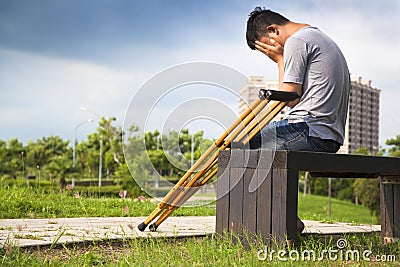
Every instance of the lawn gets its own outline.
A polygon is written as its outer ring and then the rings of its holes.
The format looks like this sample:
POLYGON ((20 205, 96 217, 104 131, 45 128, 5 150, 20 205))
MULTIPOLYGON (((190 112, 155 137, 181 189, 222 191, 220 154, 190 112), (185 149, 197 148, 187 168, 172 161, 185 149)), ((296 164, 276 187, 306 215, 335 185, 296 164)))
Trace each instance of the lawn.
MULTIPOLYGON (((67 190, 62 193, 55 191, 50 193, 26 186, 0 186, 0 219, 21 218, 46 218, 69 217, 101 217, 148 216, 156 207, 158 204, 150 201, 143 201, 136 198, 125 198, 87 197, 74 190, 67 190)), ((370 214, 370 212, 366 207, 349 202, 335 199, 331 200, 332 213, 330 219, 327 215, 327 209, 328 201, 327 197, 310 195, 305 196, 299 195, 299 217, 306 220, 329 221, 336 221, 358 223, 374 224, 378 223, 378 219, 370 214)), ((209 203, 205 205, 194 207, 182 207, 174 212, 172 216, 183 216, 187 215, 202 216, 210 216, 215 215, 215 203, 209 203)))
MULTIPOLYGON (((239 243, 233 243, 229 236, 209 236, 202 238, 139 238, 114 242, 107 241, 101 242, 94 242, 77 245, 65 245, 49 248, 48 247, 23 249, 6 246, 0 249, 0 266, 154 266, 264 266, 268 265, 285 266, 368 266, 372 263, 377 266, 384 266, 399 263, 400 255, 400 243, 382 246, 379 234, 373 234, 368 236, 356 235, 343 236, 349 243, 348 249, 361 251, 371 250, 370 261, 362 259, 328 258, 324 251, 335 250, 335 241, 323 242, 315 237, 301 237, 299 246, 295 251, 282 248, 278 248, 286 251, 283 255, 286 260, 282 261, 277 254, 271 254, 271 250, 266 250, 262 241, 251 242, 250 248, 245 248, 239 243), (326 255, 320 260, 293 260, 289 256, 295 256, 310 250, 315 251, 316 255, 326 255), (386 261, 376 261, 385 257, 386 261)), ((147 216, 156 207, 157 203, 136 199, 86 197, 78 192, 72 191, 46 193, 33 188, 17 186, 2 186, 0 190, 0 218, 42 218, 96 216, 147 216)), ((328 219, 327 212, 328 197, 308 195, 304 197, 299 195, 299 216, 303 219, 323 221, 341 221, 357 223, 377 223, 377 218, 371 216, 368 208, 348 202, 332 199, 332 217, 328 219)), ((195 215, 208 216, 215 215, 215 204, 210 204, 198 207, 182 207, 175 212, 173 216, 195 215)))
POLYGON ((301 237, 299 246, 295 249, 280 247, 268 250, 261 241, 250 242, 250 247, 245 247, 238 243, 234 243, 229 236, 209 236, 201 238, 139 238, 117 242, 106 241, 98 243, 93 242, 79 245, 73 245, 50 248, 36 248, 22 249, 6 247, 0 250, 0 266, 267 266, 271 265, 280 266, 399 266, 400 249, 399 244, 382 245, 379 234, 367 236, 344 236, 349 245, 344 249, 338 250, 333 240, 323 242, 315 237, 301 237), (360 254, 348 254, 347 251, 358 251, 360 254), (366 255, 364 251, 371 252, 366 255))
POLYGON ((333 198, 331 198, 331 215, 330 219, 327 215, 328 213, 328 198, 323 196, 309 195, 304 196, 299 194, 298 211, 299 217, 307 220, 324 221, 328 222, 332 221, 365 224, 379 224, 379 220, 376 216, 372 216, 369 209, 361 205, 356 205, 349 201, 345 201, 333 198))

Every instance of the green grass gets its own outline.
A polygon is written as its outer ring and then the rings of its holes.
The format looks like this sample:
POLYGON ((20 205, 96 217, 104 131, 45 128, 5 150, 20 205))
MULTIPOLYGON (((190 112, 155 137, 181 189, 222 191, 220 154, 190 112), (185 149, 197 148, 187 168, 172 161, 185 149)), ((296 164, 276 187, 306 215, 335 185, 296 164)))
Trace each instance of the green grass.
POLYGON ((331 198, 331 215, 330 219, 327 215, 328 211, 328 198, 323 196, 309 195, 304 196, 299 194, 298 211, 299 217, 302 219, 328 222, 332 221, 343 222, 355 223, 360 224, 377 224, 380 222, 376 216, 372 216, 370 210, 362 205, 356 205, 349 201, 345 201, 331 198))
MULTIPOLYGON (((133 217, 140 216, 148 216, 157 206, 157 204, 149 201, 141 202, 136 199, 130 199, 98 197, 95 195, 92 197, 81 196, 77 197, 80 192, 67 190, 62 193, 58 191, 54 191, 50 193, 26 186, 7 186, 5 187, 0 187, 0 219, 31 218, 58 218, 63 217, 67 218, 74 217, 120 217, 129 216, 133 217)), ((182 208, 177 210, 174 214, 175 216, 198 215, 206 216, 215 215, 215 206, 201 206, 194 208, 182 208)))
POLYGON ((365 250, 369 250, 373 253, 369 257, 371 261, 367 261, 362 258, 350 258, 346 260, 345 256, 340 257, 340 253, 336 252, 338 258, 330 257, 324 251, 337 250, 336 243, 332 240, 324 242, 314 237, 301 239, 298 248, 289 250, 282 247, 275 248, 275 253, 265 247, 264 243, 257 239, 250 243, 250 247, 244 247, 241 243, 233 242, 229 236, 209 236, 202 238, 140 238, 118 242, 106 242, 74 245, 49 248, 38 248, 22 249, 7 247, 0 250, 0 266, 270 266, 350 266, 399 266, 400 248, 399 244, 382 245, 378 233, 371 236, 344 236, 349 245, 342 251, 355 250, 361 253, 365 250), (295 259, 295 252, 301 254, 306 251, 313 251, 316 256, 315 260, 304 258, 295 259), (376 262, 377 257, 391 255, 391 262, 376 262), (287 261, 279 260, 277 253, 281 249, 284 253, 279 256, 287 261), (322 260, 318 260, 319 255, 323 255, 322 260))
MULTIPOLYGON (((102 217, 147 216, 156 208, 157 204, 149 201, 141 202, 136 199, 129 199, 97 197, 99 196, 88 197, 75 190, 71 191, 65 190, 62 194, 59 191, 47 192, 26 186, 17 186, 0 186, 0 219, 23 218, 95 217, 102 217)), ((322 221, 337 221, 355 223, 361 223, 374 224, 378 223, 378 219, 370 215, 370 211, 366 207, 359 205, 355 205, 351 202, 334 199, 331 200, 332 206, 332 215, 330 219, 327 215, 327 197, 310 195, 305 196, 299 195, 299 216, 301 219, 322 221)), ((215 215, 215 203, 194 207, 181 207, 172 214, 174 216, 210 216, 215 215)))
MULTIPOLYGON (((271 260, 260 260, 257 256, 260 250, 265 248, 261 240, 252 240, 248 249, 241 244, 232 242, 230 237, 209 236, 204 238, 147 238, 127 239, 117 242, 106 241, 42 248, 21 249, 6 245, 0 249, 0 266, 148 266, 266 266, 270 265, 281 266, 369 266, 371 262, 363 261, 330 260, 326 258, 321 261, 280 261, 276 256, 271 260)), ((37 218, 111 216, 148 216, 158 204, 147 201, 143 202, 133 199, 124 199, 80 196, 79 198, 74 197, 74 191, 56 192, 49 193, 25 186, 0 186, 0 218, 29 218, 33 216, 37 218)), ((368 209, 362 206, 357 206, 349 202, 332 199, 332 218, 327 217, 327 205, 328 201, 326 197, 309 195, 305 197, 299 195, 299 216, 303 219, 323 221, 341 221, 359 223, 377 223, 376 218, 372 217, 368 209)), ((368 249, 372 251, 372 260, 375 256, 384 255, 395 255, 397 266, 399 266, 400 254, 400 243, 382 246, 379 233, 367 236, 359 235, 350 235, 344 236, 352 249, 363 250, 368 249)), ((302 236, 300 240, 300 245, 296 250, 300 253, 305 250, 313 250, 317 253, 330 249, 336 249, 334 240, 323 241, 314 236, 302 236)), ((194 207, 182 207, 175 212, 173 216, 194 215, 204 216, 215 215, 215 204, 210 204, 206 206, 194 207)), ((374 266, 387 266, 388 262, 374 262, 374 266)), ((30 238, 36 238, 33 234, 30 238)))

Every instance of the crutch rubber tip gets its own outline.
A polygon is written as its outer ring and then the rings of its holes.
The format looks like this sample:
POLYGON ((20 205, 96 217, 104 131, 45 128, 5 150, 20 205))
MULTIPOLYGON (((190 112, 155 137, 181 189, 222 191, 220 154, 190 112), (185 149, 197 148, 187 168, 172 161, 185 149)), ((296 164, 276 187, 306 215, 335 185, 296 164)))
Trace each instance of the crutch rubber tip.
POLYGON ((147 226, 148 225, 143 222, 139 224, 137 228, 138 228, 138 230, 142 232, 146 229, 147 226))
POLYGON ((157 230, 158 226, 154 223, 150 225, 149 228, 150 231, 155 232, 157 230))

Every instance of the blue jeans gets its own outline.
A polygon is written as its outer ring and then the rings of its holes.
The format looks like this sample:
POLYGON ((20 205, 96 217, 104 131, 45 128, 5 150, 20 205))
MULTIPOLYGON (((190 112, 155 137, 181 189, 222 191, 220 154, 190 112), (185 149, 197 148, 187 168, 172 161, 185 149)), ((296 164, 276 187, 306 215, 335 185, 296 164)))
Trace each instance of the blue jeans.
POLYGON ((307 124, 305 122, 293 123, 288 123, 288 119, 270 123, 257 134, 254 138, 249 141, 250 149, 254 149, 283 150, 304 151, 325 152, 336 153, 339 149, 341 145, 337 142, 333 140, 329 140, 311 136, 308 135, 309 131, 307 124))

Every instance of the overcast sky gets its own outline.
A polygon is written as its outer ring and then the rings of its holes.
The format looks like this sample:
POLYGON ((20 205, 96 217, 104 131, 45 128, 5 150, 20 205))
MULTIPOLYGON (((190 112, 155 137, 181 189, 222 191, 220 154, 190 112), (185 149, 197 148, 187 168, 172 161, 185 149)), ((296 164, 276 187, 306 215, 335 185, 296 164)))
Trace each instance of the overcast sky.
MULTIPOLYGON (((248 15, 256 6, 265 6, 281 13, 293 21, 309 23, 318 27, 336 41, 341 48, 347 60, 352 74, 372 81, 372 86, 381 89, 380 120, 380 144, 400 133, 399 77, 400 71, 400 5, 398 0, 344 0, 254 1, 232 0, 219 1, 155 0, 151 1, 119 0, 36 0, 0 0, 0 140, 7 140, 16 137, 25 143, 45 136, 58 135, 65 139, 73 139, 76 126, 82 124, 77 131, 80 140, 95 129, 95 123, 83 123, 91 118, 97 119, 96 114, 106 117, 116 116, 118 126, 123 124, 126 110, 138 89, 150 78, 167 68, 181 63, 197 61, 213 62, 225 65, 247 75, 262 75, 267 79, 277 79, 276 66, 264 56, 248 48, 245 41, 245 28, 248 15), (90 112, 80 111, 83 106, 90 112)), ((149 114, 136 114, 141 118, 149 114)))

